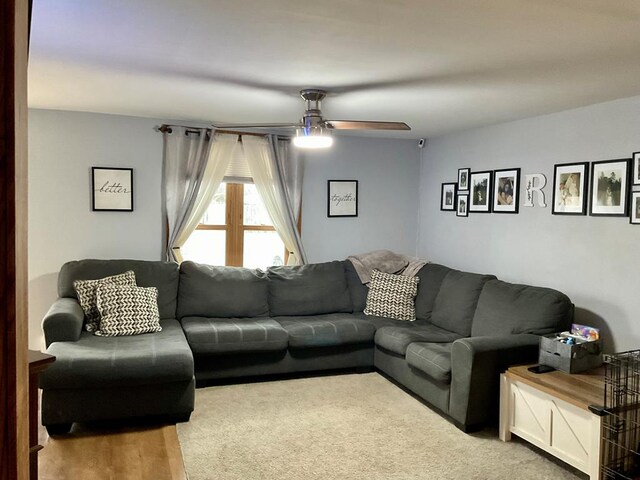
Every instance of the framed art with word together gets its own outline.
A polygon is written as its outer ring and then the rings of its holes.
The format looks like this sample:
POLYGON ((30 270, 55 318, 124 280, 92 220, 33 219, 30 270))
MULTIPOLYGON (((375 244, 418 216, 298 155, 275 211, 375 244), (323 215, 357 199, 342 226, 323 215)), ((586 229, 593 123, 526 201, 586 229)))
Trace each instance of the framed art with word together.
POLYGON ((328 217, 358 217, 358 180, 328 180, 328 217))

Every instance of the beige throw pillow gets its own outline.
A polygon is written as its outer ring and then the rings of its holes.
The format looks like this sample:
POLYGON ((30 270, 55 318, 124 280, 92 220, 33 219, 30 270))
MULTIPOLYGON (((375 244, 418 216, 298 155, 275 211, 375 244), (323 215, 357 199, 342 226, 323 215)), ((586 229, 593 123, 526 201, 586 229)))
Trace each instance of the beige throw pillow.
POLYGON ((110 284, 103 284, 97 288, 97 303, 100 314, 100 329, 94 333, 99 336, 117 336, 136 335, 144 333, 157 332, 162 330, 159 321, 159 315, 157 298, 158 292, 156 287, 125 286, 110 284))
POLYGON ((97 306, 96 293, 99 286, 104 284, 125 285, 136 286, 135 272, 129 271, 124 273, 107 277, 101 279, 89 280, 76 280, 73 284, 77 294, 79 302, 85 314, 86 322, 85 327, 87 331, 92 332, 99 330, 100 326, 100 314, 97 306))
POLYGON ((364 311, 365 315, 369 315, 392 318, 399 320, 413 321, 416 319, 415 314, 415 300, 419 278, 407 276, 384 273, 377 270, 372 271, 367 298, 366 307, 364 311))

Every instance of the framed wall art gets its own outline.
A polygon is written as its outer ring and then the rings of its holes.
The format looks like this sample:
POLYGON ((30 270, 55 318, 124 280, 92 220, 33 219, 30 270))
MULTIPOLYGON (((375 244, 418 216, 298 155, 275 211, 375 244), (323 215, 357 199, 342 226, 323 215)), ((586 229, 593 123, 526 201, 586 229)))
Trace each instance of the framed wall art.
POLYGON ((129 212, 133 211, 133 168, 104 167, 92 167, 92 211, 125 211, 129 212))
POLYGON ((518 213, 519 209, 520 168, 510 169, 494 170, 493 195, 493 213, 518 213))
POLYGON ((631 224, 640 225, 640 192, 631 192, 631 203, 630 222, 631 224))
POLYGON ((469 204, 469 194, 460 194, 457 196, 456 207, 456 216, 463 217, 467 217, 469 212, 468 208, 469 204))
POLYGON ((458 170, 458 190, 461 191, 468 191, 469 189, 469 183, 470 169, 468 168, 463 168, 458 170))
POLYGON ((470 185, 470 195, 468 209, 469 213, 490 213, 491 209, 492 171, 485 171, 483 172, 472 172, 469 179, 470 185))
POLYGON ((358 180, 328 180, 328 217, 358 217, 358 180))
POLYGON ((560 164, 554 165, 554 177, 552 214, 559 215, 586 215, 587 211, 589 164, 588 162, 580 163, 560 164))
POLYGON ((632 158, 632 181, 633 185, 640 185, 640 152, 634 152, 632 158))
POLYGON ((441 189, 441 205, 440 209, 443 211, 455 211, 456 205, 456 183, 443 183, 441 189))
POLYGON ((618 159, 614 160, 592 162, 591 181, 591 190, 590 215, 595 216, 627 216, 629 204, 628 200, 630 159, 618 159))

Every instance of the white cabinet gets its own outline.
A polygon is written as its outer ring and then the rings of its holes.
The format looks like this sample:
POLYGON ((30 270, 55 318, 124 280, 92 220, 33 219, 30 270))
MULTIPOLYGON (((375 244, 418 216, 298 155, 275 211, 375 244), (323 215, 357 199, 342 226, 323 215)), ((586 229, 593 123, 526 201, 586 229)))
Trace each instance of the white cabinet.
POLYGON ((534 385, 526 383, 506 374, 502 374, 500 390, 500 439, 509 442, 512 433, 522 438, 589 475, 592 480, 599 479, 601 417, 592 413, 586 408, 581 408, 562 400, 549 391, 540 390, 534 385))

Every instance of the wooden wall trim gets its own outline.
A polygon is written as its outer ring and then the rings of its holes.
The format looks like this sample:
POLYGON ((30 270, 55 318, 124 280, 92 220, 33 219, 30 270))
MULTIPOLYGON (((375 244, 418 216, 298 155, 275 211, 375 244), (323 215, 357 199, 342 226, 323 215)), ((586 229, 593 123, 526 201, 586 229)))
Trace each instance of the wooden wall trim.
POLYGON ((27 480, 29 476, 27 327, 28 323, 27 290, 27 81, 28 7, 27 0, 1 0, 0 5, 0 160, 0 480, 27 480))

